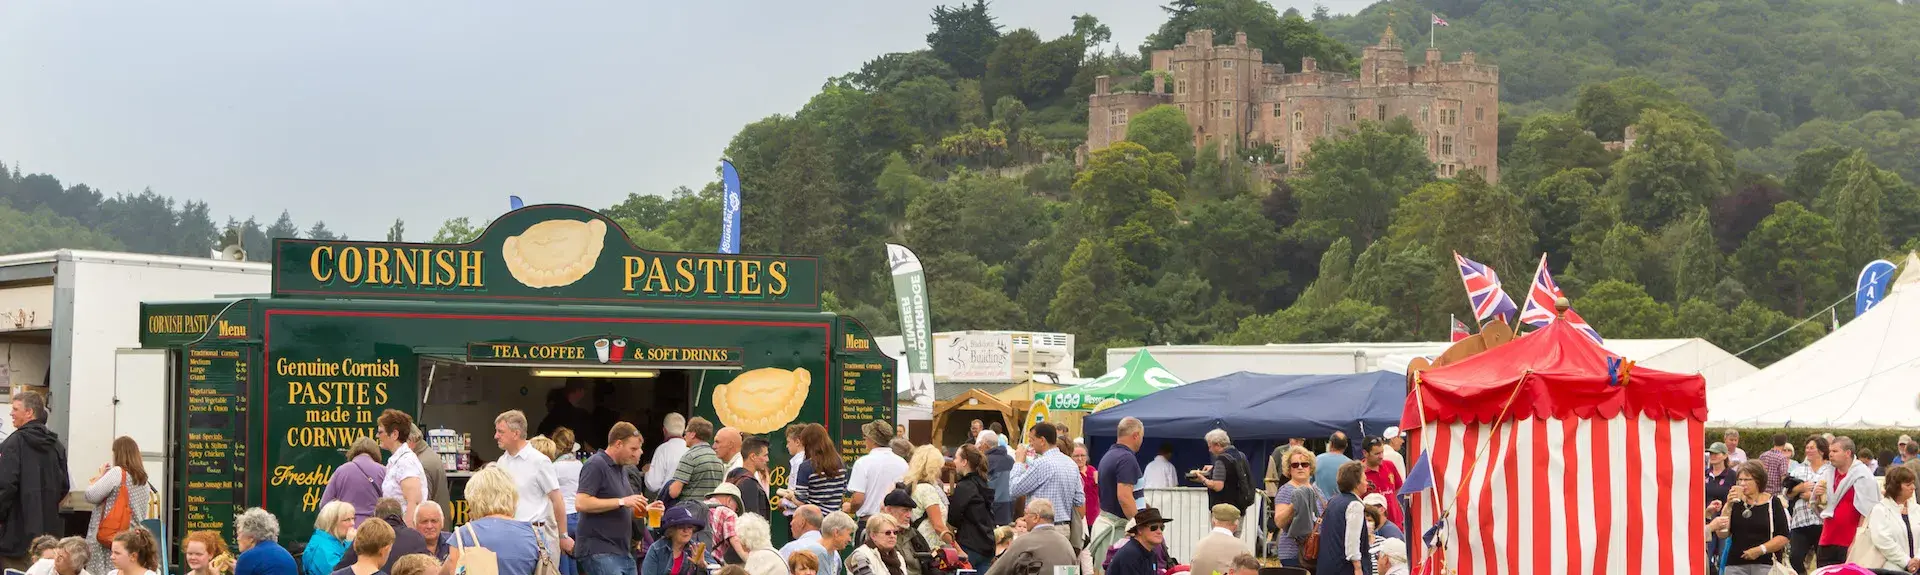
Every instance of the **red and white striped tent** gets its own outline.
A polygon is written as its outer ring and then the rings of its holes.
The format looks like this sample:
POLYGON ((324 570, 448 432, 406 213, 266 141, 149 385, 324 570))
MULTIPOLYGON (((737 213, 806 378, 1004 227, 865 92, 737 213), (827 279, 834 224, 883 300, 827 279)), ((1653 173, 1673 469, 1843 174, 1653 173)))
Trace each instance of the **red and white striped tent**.
MULTIPOLYGON (((1468 575, 1704 573, 1702 462, 1704 425, 1707 420, 1704 377, 1632 367, 1562 321, 1452 364, 1414 373, 1402 426, 1411 430, 1409 462, 1428 452, 1436 487, 1415 495, 1407 532, 1417 539, 1444 514, 1446 547, 1439 553, 1449 573, 1468 575)), ((1432 550, 1416 544, 1413 564, 1422 566, 1432 550)))

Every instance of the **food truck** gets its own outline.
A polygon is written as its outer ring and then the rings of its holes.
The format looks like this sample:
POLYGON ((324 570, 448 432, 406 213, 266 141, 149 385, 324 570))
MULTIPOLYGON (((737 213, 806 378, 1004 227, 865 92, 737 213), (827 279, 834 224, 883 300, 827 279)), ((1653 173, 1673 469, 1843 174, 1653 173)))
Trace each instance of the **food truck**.
MULTIPOLYGON (((247 507, 263 507, 280 518, 286 544, 306 542, 323 490, 347 447, 359 437, 374 437, 378 415, 387 408, 408 412, 439 447, 470 438, 474 457, 494 461, 501 453, 492 437, 495 417, 511 409, 525 411, 531 426, 544 420, 559 387, 590 386, 591 409, 638 425, 650 450, 661 441, 659 421, 670 411, 700 417, 769 439, 772 488, 786 484, 784 429, 793 422, 824 423, 849 458, 863 453, 858 427, 869 420, 894 420, 895 361, 881 353, 859 321, 820 311, 820 261, 814 257, 650 252, 634 246, 615 222, 592 210, 568 205, 538 205, 515 210, 498 218, 474 241, 458 245, 276 239, 271 297, 143 304, 141 326, 179 323, 152 319, 178 316, 207 328, 194 336, 143 335, 142 345, 166 350, 171 360, 169 432, 176 462, 169 533, 215 529, 230 541, 232 517, 247 507)), ((467 520, 461 486, 470 471, 451 471, 452 526, 467 520)), ((576 430, 581 444, 605 443, 605 430, 576 430)))

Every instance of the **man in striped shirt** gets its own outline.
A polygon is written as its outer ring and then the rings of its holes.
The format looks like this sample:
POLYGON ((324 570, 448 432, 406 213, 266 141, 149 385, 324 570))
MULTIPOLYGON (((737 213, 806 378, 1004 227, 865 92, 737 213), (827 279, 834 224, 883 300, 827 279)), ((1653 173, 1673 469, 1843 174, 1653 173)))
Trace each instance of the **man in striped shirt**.
MULTIPOLYGON (((1059 447, 1061 439, 1057 428, 1049 423, 1042 423, 1034 426, 1028 433, 1026 448, 1016 451, 1016 463, 1011 476, 1011 492, 1013 496, 1043 499, 1054 502, 1053 519, 1056 525, 1069 526, 1074 508, 1085 506, 1085 494, 1078 467, 1059 447)), ((1083 542, 1073 541, 1077 551, 1083 542)))

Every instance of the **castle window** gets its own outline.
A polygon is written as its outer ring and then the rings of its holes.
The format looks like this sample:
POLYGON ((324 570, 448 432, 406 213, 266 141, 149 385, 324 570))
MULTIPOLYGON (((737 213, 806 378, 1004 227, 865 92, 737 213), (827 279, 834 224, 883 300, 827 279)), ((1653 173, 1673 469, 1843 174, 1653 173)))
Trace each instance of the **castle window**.
POLYGON ((1176 82, 1176 94, 1185 94, 1187 91, 1187 80, 1180 80, 1176 82))
POLYGON ((1233 110, 1233 106, 1231 102, 1222 102, 1220 107, 1221 117, 1225 118, 1229 118, 1233 117, 1232 110, 1233 110))
POLYGON ((1420 118, 1422 123, 1426 123, 1430 121, 1430 105, 1422 105, 1420 109, 1420 118))
POLYGON ((1472 95, 1477 93, 1477 84, 1468 84, 1468 94, 1472 95))
POLYGON ((1469 153, 1468 155, 1470 159, 1477 157, 1477 145, 1473 144, 1470 144, 1469 149, 1469 153))
POLYGON ((1475 121, 1478 122, 1484 121, 1484 107, 1476 107, 1475 112, 1475 121))
POLYGON ((1466 129, 1466 134, 1469 139, 1474 138, 1475 134, 1475 127, 1470 125, 1466 129))
POLYGON ((1443 157, 1449 157, 1453 155, 1453 137, 1442 135, 1440 142, 1440 152, 1443 157))
POLYGON ((1224 88, 1227 92, 1231 92, 1233 89, 1233 78, 1231 77, 1223 79, 1224 84, 1224 88))
POLYGON ((1304 113, 1297 110, 1293 112, 1292 119, 1292 130, 1296 131, 1296 132, 1304 130, 1304 113))
POLYGON ((1222 62, 1222 69, 1234 69, 1234 60, 1226 60, 1222 62))
POLYGON ((1377 119, 1384 122, 1387 118, 1387 105, 1383 104, 1377 104, 1377 119))
POLYGON ((1210 80, 1209 85, 1209 92, 1219 92, 1218 80, 1210 80))
POLYGON ((1113 126, 1126 125, 1128 121, 1128 112, 1125 110, 1115 110, 1110 113, 1110 121, 1113 126))
POLYGON ((1283 118, 1283 113, 1280 105, 1276 103, 1271 105, 1272 109, 1272 116, 1276 118, 1283 118))
POLYGON ((1350 106, 1349 109, 1349 122, 1357 121, 1357 110, 1350 106))

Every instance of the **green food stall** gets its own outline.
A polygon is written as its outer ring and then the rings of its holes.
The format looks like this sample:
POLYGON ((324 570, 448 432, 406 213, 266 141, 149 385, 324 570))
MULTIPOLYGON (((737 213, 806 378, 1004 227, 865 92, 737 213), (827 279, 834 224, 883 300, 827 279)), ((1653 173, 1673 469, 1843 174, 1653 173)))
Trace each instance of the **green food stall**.
POLYGON ((1033 399, 1044 404, 1052 411, 1096 411, 1103 408, 1102 404, 1112 405, 1139 398, 1160 390, 1181 386, 1187 383, 1173 375, 1146 350, 1142 349, 1120 367, 1112 370, 1100 377, 1082 384, 1035 394, 1033 399))
MULTIPOLYGON (((820 262, 813 257, 650 252, 636 247, 616 224, 593 210, 568 205, 539 205, 508 212, 464 245, 275 239, 271 295, 196 302, 149 302, 141 305, 142 346, 170 351, 170 465, 168 538, 177 542, 185 531, 216 530, 232 542, 231 519, 247 507, 262 507, 281 518, 282 542, 295 547, 308 539, 324 486, 354 439, 374 436, 377 416, 387 408, 408 412, 439 447, 469 439, 476 461, 498 459, 492 421, 501 412, 517 409, 538 425, 565 386, 590 387, 592 413, 612 414, 641 428, 651 459, 665 413, 693 414, 770 440, 771 488, 787 483, 785 428, 795 422, 824 423, 849 458, 863 454, 858 427, 869 420, 894 420, 895 361, 880 352, 857 320, 820 311, 820 262), (153 329, 168 325, 206 326, 199 334, 153 329)), ((466 521, 461 469, 454 469, 449 527, 466 521)), ((587 427, 577 441, 604 444, 604 425, 595 441, 587 427)), ((785 518, 776 512, 774 533, 785 535, 785 518)))

